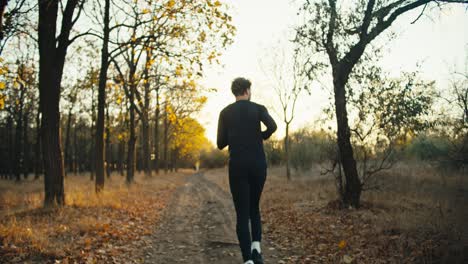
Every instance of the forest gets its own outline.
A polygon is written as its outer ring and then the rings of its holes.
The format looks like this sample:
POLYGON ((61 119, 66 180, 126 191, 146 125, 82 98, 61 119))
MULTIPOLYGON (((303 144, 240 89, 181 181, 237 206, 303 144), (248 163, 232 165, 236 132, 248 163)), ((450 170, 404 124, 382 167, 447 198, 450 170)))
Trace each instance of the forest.
MULTIPOLYGON (((206 125, 207 112, 219 113, 222 109, 212 107, 215 95, 228 90, 209 83, 213 68, 229 69, 230 60, 226 59, 245 34, 237 18, 236 6, 249 5, 248 1, 172 0, 0 0, 0 189, 0 263, 241 263, 236 231, 236 217, 228 180, 229 151, 217 149, 206 125)), ((255 58, 268 84, 268 98, 261 98, 278 124, 277 134, 263 143, 269 170, 260 205, 264 235, 263 253, 267 263, 466 263, 468 256, 468 49, 466 25, 455 29, 464 48, 458 63, 447 64, 449 74, 442 83, 422 74, 422 65, 411 71, 401 70, 392 74, 383 62, 388 57, 386 45, 402 37, 393 30, 398 21, 410 21, 405 26, 430 22, 436 24, 455 9, 467 16, 468 0, 325 0, 303 1, 289 3, 297 17, 283 45, 267 48, 266 56, 255 58), (318 119, 301 110, 300 106, 319 94, 318 90, 327 95, 318 119), (297 126, 301 118, 309 122, 297 126)), ((260 21, 270 7, 252 11, 260 21)), ((253 75, 253 94, 261 80, 253 75)), ((233 94, 224 94, 227 103, 235 101, 233 94)), ((226 84, 239 76, 230 76, 226 84)))

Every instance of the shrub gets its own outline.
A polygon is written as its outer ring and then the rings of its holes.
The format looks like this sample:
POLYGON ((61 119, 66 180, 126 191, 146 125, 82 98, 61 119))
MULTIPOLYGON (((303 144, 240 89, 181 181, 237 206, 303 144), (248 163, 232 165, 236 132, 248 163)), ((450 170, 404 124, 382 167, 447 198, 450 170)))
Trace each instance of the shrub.
POLYGON ((264 142, 264 149, 268 165, 274 165, 272 166, 280 165, 284 159, 283 142, 282 140, 275 140, 271 139, 264 142))
POLYGON ((333 137, 324 131, 316 131, 305 129, 300 130, 291 134, 290 155, 290 161, 293 168, 297 170, 307 170, 311 168, 313 163, 322 162, 326 159, 330 159, 330 156, 334 154, 336 144, 333 140, 333 137))
POLYGON ((431 136, 423 134, 416 137, 406 148, 405 153, 407 157, 427 161, 434 161, 445 158, 449 156, 450 147, 450 143, 447 139, 435 136, 431 136))
POLYGON ((219 168, 224 167, 227 163, 228 158, 228 154, 226 151, 222 151, 218 149, 214 148, 208 151, 203 151, 200 156, 200 162, 201 167, 206 168, 219 168))

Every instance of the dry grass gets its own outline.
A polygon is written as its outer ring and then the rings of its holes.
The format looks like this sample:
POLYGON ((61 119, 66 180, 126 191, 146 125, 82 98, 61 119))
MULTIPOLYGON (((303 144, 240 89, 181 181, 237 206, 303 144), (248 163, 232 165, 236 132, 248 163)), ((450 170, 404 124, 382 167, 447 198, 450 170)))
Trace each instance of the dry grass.
POLYGON ((110 179, 106 179, 105 191, 98 195, 94 192, 94 182, 90 180, 89 175, 69 175, 65 180, 66 206, 58 209, 42 209, 43 193, 43 182, 30 180, 18 184, 4 180, 0 181, 0 258, 0 262, 54 262, 52 261, 98 263, 118 260, 122 262, 135 261, 136 253, 145 236, 151 234, 172 192, 191 172, 183 171, 179 173, 156 175, 149 179, 137 174, 135 179, 136 183, 130 186, 126 186, 124 177, 113 175, 110 179))
POLYGON ((403 164, 379 175, 378 181, 382 189, 364 192, 362 196, 362 208, 358 210, 338 210, 332 201, 337 199, 334 183, 331 176, 325 177, 320 175, 318 167, 306 173, 295 174, 292 181, 288 182, 285 177, 284 168, 274 168, 270 169, 262 201, 266 231, 275 241, 278 247, 292 248, 289 263, 338 263, 351 260, 355 263, 468 263, 468 236, 468 176, 438 171, 428 165, 420 164, 403 164))

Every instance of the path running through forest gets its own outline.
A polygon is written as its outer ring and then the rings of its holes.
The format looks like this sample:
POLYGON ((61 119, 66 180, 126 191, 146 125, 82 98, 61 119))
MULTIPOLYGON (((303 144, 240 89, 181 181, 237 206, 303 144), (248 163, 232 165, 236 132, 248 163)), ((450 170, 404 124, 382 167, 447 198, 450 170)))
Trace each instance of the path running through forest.
MULTIPOLYGON (((235 232, 235 213, 230 194, 220 184, 219 178, 228 176, 208 177, 202 173, 197 173, 187 178, 187 182, 177 189, 171 201, 166 208, 162 218, 153 235, 153 243, 148 248, 145 254, 145 263, 220 263, 224 264, 233 263, 243 263, 235 232)), ((277 263, 284 258, 285 253, 272 247, 268 241, 268 237, 263 238, 262 249, 266 263, 277 263)))

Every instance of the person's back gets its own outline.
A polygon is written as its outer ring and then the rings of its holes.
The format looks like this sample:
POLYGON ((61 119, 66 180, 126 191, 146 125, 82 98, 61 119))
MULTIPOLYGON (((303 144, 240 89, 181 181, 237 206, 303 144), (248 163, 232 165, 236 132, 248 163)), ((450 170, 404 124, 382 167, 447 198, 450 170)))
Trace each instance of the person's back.
POLYGON ((236 102, 229 105, 220 112, 220 122, 218 128, 218 148, 223 149, 227 144, 229 147, 230 161, 241 162, 255 161, 256 162, 265 162, 265 156, 263 146, 263 140, 269 138, 276 129, 276 124, 269 115, 266 108, 262 105, 257 104, 247 100, 237 100, 236 102), (267 130, 262 133, 260 121, 266 125, 267 130))
POLYGON ((260 199, 267 173, 267 167, 263 145, 263 140, 268 139, 277 128, 276 124, 264 106, 250 102, 250 81, 243 78, 238 78, 233 81, 231 89, 236 98, 236 102, 229 105, 221 111, 218 122, 217 146, 220 150, 229 145, 229 184, 236 212, 237 221, 236 230, 244 262, 248 264, 263 264, 260 247, 261 237, 261 218, 259 208, 260 199), (261 122, 268 128, 261 132, 261 122), (250 221, 252 232, 248 229, 250 221))

